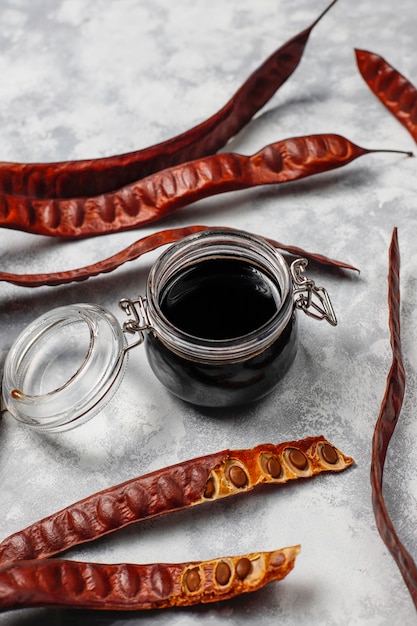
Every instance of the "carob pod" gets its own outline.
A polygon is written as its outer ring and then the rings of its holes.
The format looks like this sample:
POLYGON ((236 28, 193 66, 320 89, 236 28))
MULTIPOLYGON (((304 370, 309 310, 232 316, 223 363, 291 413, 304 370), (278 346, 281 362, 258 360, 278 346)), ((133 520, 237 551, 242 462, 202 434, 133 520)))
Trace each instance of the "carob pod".
POLYGON ((133 229, 158 220, 179 209, 197 201, 217 194, 246 189, 261 185, 272 185, 290 182, 345 166, 361 156, 377 152, 394 152, 412 155, 409 151, 366 149, 337 134, 328 133, 288 138, 269 145, 251 156, 234 153, 221 153, 180 164, 154 173, 145 178, 108 193, 87 197, 38 199, 4 194, 0 194, 0 226, 43 235, 76 239, 133 229))
POLYGON ((175 137, 153 146, 125 154, 96 159, 50 163, 14 163, 0 162, 0 192, 15 195, 30 196, 34 198, 45 198, 58 197, 65 198, 91 196, 109 192, 138 180, 155 172, 180 163, 215 153, 226 144, 228 140, 238 133, 267 102, 292 74, 299 65, 312 30, 337 1, 333 0, 313 23, 273 52, 247 79, 222 109, 206 120, 175 137))
MULTIPOLYGON (((97 262, 91 265, 76 269, 52 273, 32 274, 15 274, 0 271, 0 281, 8 282, 22 287, 36 287, 44 285, 52 286, 81 281, 100 274, 111 272, 125 263, 135 260, 144 254, 164 245, 172 243, 192 234, 206 230, 213 230, 218 227, 196 225, 191 226, 162 230, 143 237, 124 249, 108 258, 97 262)), ((268 242, 275 247, 294 255, 305 257, 319 264, 360 272, 357 268, 344 262, 329 258, 321 254, 308 252, 299 247, 283 244, 268 238, 268 242)), ((220 227, 223 231, 226 227, 220 227)))
POLYGON ((265 443, 250 449, 226 450, 180 463, 125 482, 90 496, 55 513, 4 539, 0 544, 0 565, 21 560, 41 559, 64 551, 70 547, 96 539, 133 523, 233 495, 247 492, 262 484, 280 484, 300 478, 309 478, 322 472, 340 472, 353 464, 353 459, 345 455, 331 444, 322 435, 278 444, 265 443))
POLYGON ((366 83, 371 90, 381 102, 404 127, 409 131, 415 142, 417 142, 417 89, 408 79, 392 66, 382 57, 374 53, 364 50, 355 50, 358 68, 366 83))
POLYGON ((375 426, 372 444, 372 457, 370 474, 372 491, 372 503, 377 527, 382 539, 396 562, 406 584, 414 604, 417 610, 417 567, 411 556, 402 543, 394 527, 386 505, 383 493, 383 478, 386 456, 389 444, 399 418, 403 403, 406 383, 406 375, 402 356, 400 324, 400 310, 401 306, 400 289, 400 258, 397 229, 394 227, 389 252, 388 295, 390 339, 392 352, 392 361, 386 384, 386 389, 375 426))
POLYGON ((159 563, 146 565, 89 563, 59 559, 48 559, 40 561, 25 561, 0 568, 0 611, 43 606, 109 610, 139 610, 187 606, 229 599, 244 593, 256 591, 270 582, 282 580, 293 568, 301 546, 293 546, 270 552, 256 552, 241 556, 232 556, 178 564, 159 563))

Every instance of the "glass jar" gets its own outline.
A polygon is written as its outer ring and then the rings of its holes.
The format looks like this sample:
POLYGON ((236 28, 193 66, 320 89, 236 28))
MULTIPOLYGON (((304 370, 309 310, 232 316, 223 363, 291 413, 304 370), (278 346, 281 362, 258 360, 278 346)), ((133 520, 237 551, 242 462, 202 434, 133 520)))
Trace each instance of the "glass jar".
POLYGON ((302 309, 309 315, 336 325, 336 319, 327 292, 303 275, 307 260, 299 259, 289 267, 281 254, 265 240, 249 233, 230 229, 214 229, 196 233, 173 244, 157 260, 148 274, 146 296, 119 302, 129 319, 121 326, 110 312, 95 305, 79 304, 54 309, 34 321, 17 339, 10 350, 5 363, 2 394, 3 408, 20 421, 39 430, 58 431, 74 427, 91 418, 117 389, 129 350, 144 341, 147 359, 157 378, 171 393, 195 405, 214 407, 238 405, 254 401, 270 393, 289 369, 297 350, 297 309, 302 309), (130 343, 128 336, 136 337, 130 343))

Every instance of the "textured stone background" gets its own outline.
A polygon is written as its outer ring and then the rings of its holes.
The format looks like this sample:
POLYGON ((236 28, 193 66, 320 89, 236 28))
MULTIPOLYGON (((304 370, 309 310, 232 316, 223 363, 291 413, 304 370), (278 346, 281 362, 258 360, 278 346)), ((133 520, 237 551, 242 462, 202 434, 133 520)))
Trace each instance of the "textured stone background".
MULTIPOLYGON (((171 624, 175 626, 202 624, 312 625, 401 625, 414 623, 415 611, 401 577, 376 530, 371 506, 369 478, 371 440, 390 362, 387 301, 387 254, 393 226, 398 226, 402 261, 402 337, 408 384, 405 405, 390 448, 385 477, 385 495, 394 524, 411 554, 416 557, 417 482, 415 413, 417 350, 416 158, 376 153, 334 172, 289 185, 232 193, 200 202, 165 219, 157 228, 199 223, 239 227, 344 260, 361 268, 361 276, 312 267, 312 277, 329 288, 339 320, 337 329, 300 317, 301 344, 295 363, 280 387, 261 403, 219 415, 187 406, 164 391, 147 367, 143 349, 131 354, 128 370, 117 395, 93 421, 72 433, 51 436, 32 434, 6 415, 0 423, 0 532, 2 537, 92 492, 172 463, 225 448, 249 447, 263 441, 275 442, 322 433, 357 461, 354 469, 338 476, 326 476, 278 490, 270 490, 142 524, 99 543, 72 551, 72 557, 107 562, 183 561, 302 543, 296 568, 285 581, 235 601, 181 611, 127 615, 30 611, 0 615, 0 626, 51 624, 171 624)), ((310 24, 326 5, 326 1, 218 0, 151 0, 90 0, 0 0, 0 159, 14 161, 48 161, 96 157, 135 150, 176 135, 217 111, 257 65, 282 43, 310 24)), ((377 51, 417 84, 415 31, 417 26, 415 0, 339 1, 312 33, 301 65, 254 121, 230 143, 229 149, 250 155, 268 143, 290 136, 322 132, 338 132, 362 146, 414 150, 413 139, 371 94, 355 66, 354 47, 377 51)), ((118 300, 142 292, 154 253, 115 272, 77 285, 32 290, 0 284, 0 368, 14 338, 33 318, 56 305, 82 301, 98 303, 118 315, 118 300)), ((70 243, 7 230, 0 231, 0 269, 18 273, 65 270, 101 260, 155 229, 155 225, 141 230, 70 243)))

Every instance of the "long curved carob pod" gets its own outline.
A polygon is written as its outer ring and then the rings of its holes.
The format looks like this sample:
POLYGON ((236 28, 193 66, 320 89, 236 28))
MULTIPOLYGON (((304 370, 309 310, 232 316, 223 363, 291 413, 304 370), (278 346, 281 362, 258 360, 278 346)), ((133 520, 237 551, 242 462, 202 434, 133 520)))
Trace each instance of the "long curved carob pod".
MULTIPOLYGON (((257 186, 285 183, 341 167, 363 155, 381 151, 361 148, 338 134, 322 134, 289 138, 270 145, 250 157, 234 153, 222 153, 189 162, 157 172, 135 183, 121 188, 114 192, 88 198, 54 199, 41 200, 4 194, 0 196, 0 226, 38 234, 69 238, 78 238, 132 229, 156 221, 178 209, 202 199, 218 194, 257 186)), ((389 150, 381 150, 385 152, 400 152, 389 150)))
POLYGON ((272 581, 282 580, 293 568, 301 546, 296 545, 269 552, 257 552, 239 556, 231 556, 202 561, 197 561, 175 564, 158 563, 146 565, 89 563, 58 559, 47 559, 43 561, 27 561, 0 568, 0 611, 33 607, 57 607, 108 610, 142 610, 189 606, 225 600, 259 589, 272 581))
POLYGON ((134 523, 197 505, 250 491, 259 485, 268 484, 278 485, 301 478, 310 478, 322 472, 341 472, 355 462, 332 445, 322 436, 276 444, 261 444, 251 449, 235 450, 226 450, 180 463, 128 481, 92 495, 51 515, 8 537, 0 543, 0 566, 16 561, 40 559, 61 553, 69 548, 98 538, 134 523))
POLYGON ((395 227, 392 237, 389 254, 388 297, 389 311, 389 320, 392 354, 392 364, 387 379, 386 389, 375 428, 372 444, 371 478, 372 494, 372 503, 378 530, 384 542, 394 558, 408 588, 415 606, 417 610, 417 569, 413 560, 399 539, 389 515, 383 496, 383 473, 388 446, 398 420, 403 402, 406 379, 402 357, 400 327, 400 260, 397 229, 395 227))
POLYGON ((409 132, 413 138, 417 143, 417 89, 410 81, 391 65, 382 57, 374 53, 364 50, 355 50, 358 68, 368 86, 381 102, 397 119, 409 132))
MULTIPOLYGON (((219 227, 197 225, 172 229, 168 229, 153 233, 139 240, 112 256, 91 265, 81 268, 53 273, 33 274, 14 274, 0 271, 0 281, 8 282, 22 287, 37 287, 45 285, 54 286, 81 281, 100 274, 111 272, 125 263, 135 260, 144 254, 164 245, 172 243, 192 234, 205 230, 213 230, 220 228, 225 231, 225 227, 219 227)), ((315 253, 311 253, 295 246, 289 246, 268 238, 266 240, 275 247, 295 255, 305 257, 320 264, 359 272, 358 268, 343 262, 315 253)))
POLYGON ((311 32, 316 25, 337 1, 333 1, 312 24, 275 51, 254 71, 222 109, 208 119, 178 136, 153 146, 134 152, 98 159, 50 163, 31 163, 27 164, 0 162, 0 193, 41 198, 58 197, 65 198, 91 196, 115 190, 167 167, 215 153, 249 122, 256 112, 260 110, 293 73, 299 64, 311 32))

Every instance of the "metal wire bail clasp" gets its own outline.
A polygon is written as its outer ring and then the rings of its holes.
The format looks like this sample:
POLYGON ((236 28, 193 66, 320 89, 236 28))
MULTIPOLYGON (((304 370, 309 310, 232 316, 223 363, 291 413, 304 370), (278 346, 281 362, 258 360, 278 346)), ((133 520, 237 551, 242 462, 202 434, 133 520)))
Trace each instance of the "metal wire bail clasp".
POLYGON ((316 286, 314 280, 308 278, 305 274, 305 269, 309 262, 304 258, 299 258, 291 264, 291 270, 294 286, 293 292, 295 296, 299 296, 295 299, 295 307, 301 309, 309 316, 319 320, 325 319, 333 326, 337 326, 337 321, 334 310, 327 291, 325 288, 316 286))
POLYGON ((146 309, 147 299, 141 296, 134 300, 126 298, 119 301, 120 308, 125 312, 127 316, 134 316, 123 323, 123 331, 126 333, 139 335, 135 343, 130 344, 125 348, 128 350, 143 343, 144 339, 143 331, 148 330, 150 325, 146 309))

